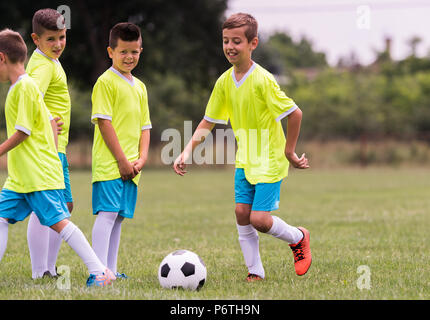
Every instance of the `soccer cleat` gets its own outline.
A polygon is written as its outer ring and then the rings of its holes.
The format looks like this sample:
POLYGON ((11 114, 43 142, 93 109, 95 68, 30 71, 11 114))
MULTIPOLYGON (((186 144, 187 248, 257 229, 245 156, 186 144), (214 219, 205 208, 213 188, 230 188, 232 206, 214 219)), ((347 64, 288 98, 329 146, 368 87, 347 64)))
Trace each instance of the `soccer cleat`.
POLYGON ((128 279, 128 277, 125 273, 121 273, 117 272, 115 274, 116 279, 128 279))
POLYGON ((255 274, 249 273, 248 274, 248 275, 246 279, 247 282, 251 282, 263 280, 264 279, 259 276, 255 274))
POLYGON ((312 260, 311 252, 310 247, 310 234, 308 230, 302 227, 297 227, 304 235, 302 239, 296 244, 291 244, 289 245, 293 253, 294 257, 294 263, 296 274, 300 276, 304 275, 308 270, 311 264, 312 260))
POLYGON ((106 269, 104 273, 99 275, 91 274, 90 275, 86 283, 87 287, 91 287, 95 286, 102 287, 106 286, 112 283, 116 278, 114 274, 108 269, 106 269))
POLYGON ((42 277, 43 278, 58 278, 59 276, 58 274, 54 275, 51 274, 50 271, 45 271, 42 277))

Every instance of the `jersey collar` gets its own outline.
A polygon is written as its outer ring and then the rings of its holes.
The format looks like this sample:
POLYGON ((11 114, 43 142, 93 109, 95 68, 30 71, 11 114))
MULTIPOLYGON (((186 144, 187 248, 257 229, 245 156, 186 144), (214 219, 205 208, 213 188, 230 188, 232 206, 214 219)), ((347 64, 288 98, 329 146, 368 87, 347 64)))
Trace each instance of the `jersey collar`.
POLYGON ((58 59, 54 59, 48 56, 44 53, 38 48, 36 48, 35 51, 36 52, 50 60, 58 64, 60 63, 58 59))
POLYGON ((235 76, 234 69, 232 69, 232 77, 235 84, 238 89, 243 83, 244 83, 247 78, 252 72, 255 68, 256 67, 256 63, 255 62, 251 62, 253 63, 249 70, 247 72, 242 78, 240 81, 237 81, 235 76))
POLYGON ((134 79, 130 80, 127 78, 116 69, 113 66, 108 69, 110 70, 119 76, 132 86, 134 86, 134 79))
POLYGON ((20 75, 17 80, 13 85, 11 85, 8 91, 8 94, 16 84, 22 79, 27 76, 29 75, 27 73, 23 73, 25 74, 20 75))

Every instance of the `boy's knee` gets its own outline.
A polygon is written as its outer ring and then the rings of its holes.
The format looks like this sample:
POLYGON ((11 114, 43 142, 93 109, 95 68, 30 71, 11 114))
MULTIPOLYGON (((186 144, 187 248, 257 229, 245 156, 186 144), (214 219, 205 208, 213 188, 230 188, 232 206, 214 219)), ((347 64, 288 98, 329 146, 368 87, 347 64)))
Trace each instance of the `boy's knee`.
POLYGON ((251 206, 246 204, 238 204, 235 209, 236 219, 239 225, 247 225, 250 223, 249 221, 251 210, 251 206))
POLYGON ((250 222, 253 226, 254 228, 260 232, 267 233, 270 229, 272 225, 272 219, 270 213, 266 212, 262 213, 257 213, 253 212, 250 216, 250 222))

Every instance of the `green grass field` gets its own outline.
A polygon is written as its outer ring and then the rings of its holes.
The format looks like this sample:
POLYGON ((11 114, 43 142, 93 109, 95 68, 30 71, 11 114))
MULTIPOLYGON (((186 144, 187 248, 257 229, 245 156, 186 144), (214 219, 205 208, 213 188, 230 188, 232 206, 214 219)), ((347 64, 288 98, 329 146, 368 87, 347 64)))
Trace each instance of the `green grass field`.
MULTIPOLYGON (((192 166, 185 177, 176 176, 173 171, 149 170, 142 176, 135 218, 123 224, 118 270, 129 275, 129 280, 116 281, 112 287, 87 289, 85 285, 87 274, 86 267, 66 243, 62 244, 57 264, 69 266, 71 271, 71 285, 69 290, 58 289, 56 279, 32 280, 30 261, 26 239, 27 221, 10 226, 8 247, 0 266, 0 299, 226 299, 262 299, 267 300, 304 299, 430 299, 430 243, 428 234, 430 229, 430 169, 375 168, 363 170, 359 169, 291 171, 290 176, 283 184, 280 209, 276 213, 289 224, 306 226, 310 231, 313 262, 309 271, 304 277, 297 277, 294 271, 292 254, 287 244, 268 235, 260 234, 260 249, 267 276, 265 281, 250 284, 243 281, 247 273, 237 239, 234 214, 233 170, 205 170, 192 166), (159 285, 157 275, 158 266, 165 255, 177 249, 189 249, 199 254, 206 263, 208 276, 205 286, 198 292, 162 289, 159 285), (359 289, 356 282, 363 274, 356 272, 362 264, 370 269, 370 288, 359 289)), ((91 213, 91 189, 89 172, 71 171, 71 180, 75 203, 72 219, 90 240, 94 218, 91 213)), ((1 174, 1 181, 5 180, 5 173, 1 174)))

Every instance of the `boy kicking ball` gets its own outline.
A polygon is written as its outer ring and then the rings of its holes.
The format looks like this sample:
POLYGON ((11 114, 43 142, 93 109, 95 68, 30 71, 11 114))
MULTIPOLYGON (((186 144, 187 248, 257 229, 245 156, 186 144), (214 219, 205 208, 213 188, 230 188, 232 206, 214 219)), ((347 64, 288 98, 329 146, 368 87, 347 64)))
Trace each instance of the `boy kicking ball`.
POLYGON ((33 79, 26 74, 24 65, 27 55, 27 48, 20 34, 8 29, 0 31, 0 81, 12 83, 6 98, 5 112, 8 139, 0 145, 0 156, 8 153, 7 163, 8 171, 8 176, 0 194, 0 261, 6 249, 8 237, 8 226, 18 221, 23 221, 32 211, 36 214, 41 224, 49 227, 58 233, 80 257, 86 265, 90 274, 86 286, 106 286, 116 279, 112 272, 102 264, 92 249, 81 230, 69 220, 70 214, 63 195, 64 181, 62 166, 57 153, 54 136, 55 120, 50 120, 51 116, 44 102, 43 97, 33 79))
POLYGON ((257 231, 269 234, 288 243, 293 253, 296 274, 302 276, 308 271, 312 260, 309 242, 310 236, 308 230, 302 227, 296 227, 289 225, 277 216, 272 216, 271 212, 279 208, 280 190, 282 181, 288 174, 289 162, 297 169, 309 169, 308 160, 304 154, 299 158, 295 152, 302 117, 302 113, 296 104, 281 91, 273 76, 251 59, 251 55, 258 45, 258 22, 249 14, 240 13, 230 16, 223 25, 222 30, 224 54, 233 67, 220 76, 216 83, 207 106, 204 118, 198 126, 191 140, 182 153, 175 161, 173 168, 177 174, 184 175, 187 161, 194 149, 202 140, 203 132, 210 132, 216 123, 225 124, 230 120, 238 145, 235 176, 235 212, 240 245, 248 271, 247 282, 264 279, 265 273, 259 251, 259 237, 257 231), (281 122, 283 118, 288 118, 286 139, 281 122))

